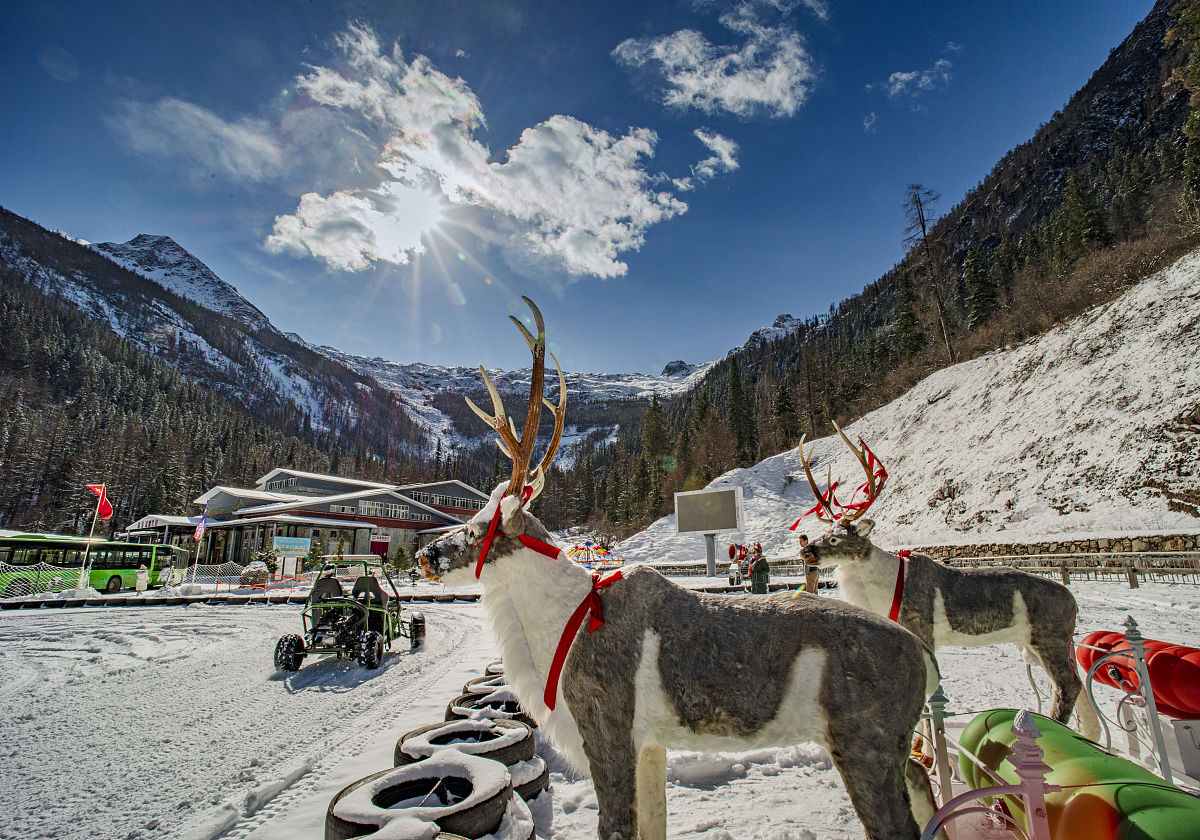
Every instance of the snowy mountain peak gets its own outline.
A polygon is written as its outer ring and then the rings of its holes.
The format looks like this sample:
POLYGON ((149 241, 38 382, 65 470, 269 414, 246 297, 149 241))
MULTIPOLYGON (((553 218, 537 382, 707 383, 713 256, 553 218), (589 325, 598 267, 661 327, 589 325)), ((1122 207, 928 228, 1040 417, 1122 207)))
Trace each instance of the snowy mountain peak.
POLYGON ((780 338, 795 332, 803 326, 803 321, 788 314, 779 314, 771 326, 762 327, 753 331, 744 344, 730 350, 726 355, 727 359, 741 352, 780 338))
POLYGON ((220 278, 206 265, 168 236, 160 235, 140 234, 124 243, 96 243, 93 248, 123 267, 151 280, 177 295, 235 319, 255 329, 274 329, 265 315, 248 301, 230 284, 220 278))
POLYGON ((661 372, 660 377, 672 377, 674 378, 685 377, 699 369, 707 366, 700 364, 690 364, 680 360, 668 362, 661 372))

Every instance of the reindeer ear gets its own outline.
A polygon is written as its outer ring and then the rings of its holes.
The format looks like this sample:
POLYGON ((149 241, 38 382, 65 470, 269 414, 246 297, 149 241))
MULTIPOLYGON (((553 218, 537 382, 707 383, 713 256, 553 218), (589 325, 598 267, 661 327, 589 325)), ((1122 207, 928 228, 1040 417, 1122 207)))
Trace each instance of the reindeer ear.
POLYGON ((875 523, 872 519, 867 518, 865 519, 861 519, 854 523, 854 530, 857 536, 861 538, 866 538, 870 533, 874 527, 875 523))
POLYGON ((521 497, 507 494, 500 499, 501 520, 504 531, 512 536, 523 531, 523 523, 521 519, 523 515, 521 497))

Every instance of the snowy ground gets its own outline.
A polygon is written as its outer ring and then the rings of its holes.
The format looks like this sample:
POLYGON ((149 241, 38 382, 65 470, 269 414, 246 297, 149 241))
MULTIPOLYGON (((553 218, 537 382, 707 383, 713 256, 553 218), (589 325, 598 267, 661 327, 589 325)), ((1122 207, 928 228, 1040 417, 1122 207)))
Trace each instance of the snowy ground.
MULTIPOLYGON (((427 650, 392 654, 378 672, 330 659, 309 662, 296 674, 280 677, 269 662, 275 639, 299 627, 298 607, 176 607, 16 611, 0 613, 0 763, 5 768, 0 797, 0 837, 189 838, 319 839, 328 800, 345 784, 390 765, 395 740, 406 730, 442 719, 445 703, 497 653, 479 604, 422 605, 430 626, 427 650)), ((671 837, 742 838, 860 838, 862 834, 836 772, 820 748, 802 744, 741 754, 671 753, 668 798, 671 837)), ((1119 629, 1125 614, 1133 613, 1147 636, 1200 646, 1200 586, 1152 583, 1132 592, 1118 583, 1078 582, 1072 587, 1081 605, 1080 630, 1119 629)), ((953 711, 1033 704, 1022 661, 1014 648, 946 649, 939 655, 953 711)), ((553 761, 553 817, 542 836, 576 840, 595 837, 597 805, 589 782, 567 775, 553 761)))

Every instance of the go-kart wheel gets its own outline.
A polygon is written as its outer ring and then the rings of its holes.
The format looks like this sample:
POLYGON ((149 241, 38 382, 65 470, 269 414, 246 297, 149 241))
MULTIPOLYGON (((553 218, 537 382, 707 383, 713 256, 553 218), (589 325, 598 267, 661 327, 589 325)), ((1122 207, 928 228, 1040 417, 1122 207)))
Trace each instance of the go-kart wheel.
POLYGON ((358 641, 357 658, 360 664, 364 667, 370 669, 379 668, 384 652, 384 643, 382 635, 376 631, 368 630, 361 634, 358 641))
POLYGON ((290 634, 280 638, 274 651, 274 664, 277 670, 294 671, 299 669, 305 656, 303 639, 299 635, 290 634))
POLYGON ((425 617, 420 613, 414 613, 409 623, 409 632, 411 649, 423 648, 426 634, 426 626, 425 617))

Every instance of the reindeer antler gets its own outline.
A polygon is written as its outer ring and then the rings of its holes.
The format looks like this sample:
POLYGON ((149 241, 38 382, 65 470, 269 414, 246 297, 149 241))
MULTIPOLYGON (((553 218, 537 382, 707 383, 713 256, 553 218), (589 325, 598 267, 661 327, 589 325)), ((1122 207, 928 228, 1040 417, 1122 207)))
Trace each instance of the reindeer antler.
POLYGON ((537 433, 543 403, 555 412, 555 427, 548 450, 541 463, 534 472, 532 499, 540 493, 545 471, 553 461, 562 435, 566 404, 566 383, 561 367, 552 354, 559 375, 560 393, 559 403, 556 407, 543 397, 546 345, 545 325, 539 309, 528 297, 521 297, 532 310, 538 332, 536 337, 514 316, 509 316, 525 339, 531 351, 533 359, 530 393, 523 429, 519 438, 512 420, 506 415, 499 393, 482 365, 480 371, 492 401, 494 413, 489 415, 478 407, 469 397, 464 397, 467 405, 499 435, 497 443, 502 452, 514 462, 507 493, 511 495, 519 495, 525 486, 537 433))
POLYGON ((857 448, 848 438, 837 424, 833 422, 834 427, 840 437, 851 450, 863 468, 866 475, 866 481, 856 490, 855 497, 860 490, 867 490, 866 498, 861 502, 855 502, 853 496, 849 505, 839 505, 845 511, 842 515, 842 525, 859 519, 877 498, 885 484, 888 476, 887 471, 861 439, 857 448))
POLYGON ((809 513, 816 512, 818 519, 822 521, 828 521, 831 525, 841 516, 833 511, 830 503, 834 500, 833 493, 834 487, 831 481, 831 467, 827 478, 828 494, 828 500, 820 491, 812 475, 810 465, 810 457, 805 456, 803 446, 806 439, 806 433, 802 438, 798 447, 802 461, 805 474, 811 489, 818 503, 817 507, 809 511, 809 513), (828 515, 828 520, 823 516, 822 512, 828 515))
POLYGON ((856 503, 852 497, 850 504, 843 505, 836 500, 834 493, 837 485, 831 481, 831 466, 827 476, 827 495, 821 493, 812 476, 809 457, 805 456, 803 448, 805 437, 801 439, 799 449, 806 477, 819 504, 808 513, 816 512, 819 520, 832 523, 840 519, 844 527, 861 517, 876 499, 883 488, 888 477, 887 471, 861 439, 858 448, 853 444, 837 424, 833 422, 834 429, 854 454, 866 473, 866 481, 855 492, 855 498, 862 489, 867 491, 866 499, 856 503), (833 504, 842 509, 840 513, 833 510, 833 504))

